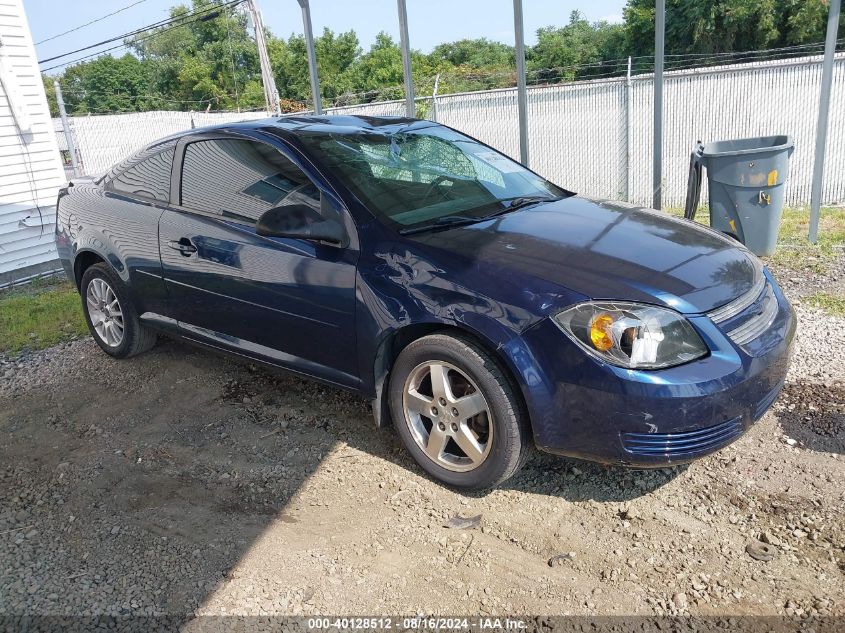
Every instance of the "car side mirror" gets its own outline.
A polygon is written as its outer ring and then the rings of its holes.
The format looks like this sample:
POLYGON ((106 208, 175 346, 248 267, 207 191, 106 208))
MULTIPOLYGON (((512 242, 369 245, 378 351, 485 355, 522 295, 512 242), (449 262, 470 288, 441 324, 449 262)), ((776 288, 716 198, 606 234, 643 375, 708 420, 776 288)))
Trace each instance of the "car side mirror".
POLYGON ((329 242, 340 246, 344 243, 346 236, 344 229, 338 221, 324 218, 318 211, 305 204, 289 204, 273 208, 265 212, 259 217, 256 227, 256 234, 267 237, 288 237, 309 240, 329 242))

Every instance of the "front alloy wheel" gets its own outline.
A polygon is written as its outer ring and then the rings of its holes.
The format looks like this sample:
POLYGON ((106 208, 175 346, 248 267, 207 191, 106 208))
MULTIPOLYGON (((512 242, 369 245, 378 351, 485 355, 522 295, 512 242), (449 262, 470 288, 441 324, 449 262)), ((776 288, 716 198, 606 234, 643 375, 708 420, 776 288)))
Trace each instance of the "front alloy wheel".
POLYGON ((404 392, 404 411, 414 440, 430 459, 447 470, 461 472, 475 469, 484 462, 492 445, 492 428, 490 424, 490 410, 484 395, 467 375, 451 364, 439 360, 420 364, 413 370, 406 381, 404 392))
POLYGON ((391 369, 389 389, 390 412, 395 426, 407 449, 423 469, 446 484, 465 489, 489 488, 512 476, 527 458, 531 445, 524 405, 508 374, 493 356, 474 340, 462 333, 435 333, 415 340, 402 350, 391 369))

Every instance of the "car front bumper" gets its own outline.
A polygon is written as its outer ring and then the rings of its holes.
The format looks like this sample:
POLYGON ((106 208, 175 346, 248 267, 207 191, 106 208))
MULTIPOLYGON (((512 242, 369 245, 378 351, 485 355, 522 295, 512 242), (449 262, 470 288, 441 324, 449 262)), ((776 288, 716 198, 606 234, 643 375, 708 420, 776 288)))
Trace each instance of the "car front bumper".
POLYGON ((588 355, 559 331, 549 318, 523 333, 524 346, 517 360, 537 446, 547 452, 595 461, 641 467, 658 467, 687 462, 722 448, 742 435, 775 402, 786 377, 796 325, 794 311, 767 272, 779 305, 777 315, 765 333, 743 346, 736 345, 705 315, 688 318, 712 352, 707 357, 670 369, 646 371, 628 370, 607 364, 588 355))

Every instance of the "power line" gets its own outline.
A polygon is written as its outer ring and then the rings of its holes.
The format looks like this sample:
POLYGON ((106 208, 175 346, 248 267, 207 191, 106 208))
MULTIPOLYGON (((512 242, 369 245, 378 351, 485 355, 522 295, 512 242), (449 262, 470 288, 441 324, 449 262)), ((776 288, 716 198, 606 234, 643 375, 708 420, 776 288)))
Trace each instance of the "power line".
POLYGON ((148 0, 138 0, 131 4, 123 7, 113 12, 100 17, 96 19, 68 30, 35 43, 36 46, 46 42, 54 40, 68 34, 82 29, 93 24, 101 21, 124 11, 137 5, 147 1, 148 0))
MULTIPOLYGON (((46 63, 84 51, 140 34, 155 28, 168 26, 176 22, 183 21, 190 17, 195 17, 199 16, 206 17, 207 14, 218 12, 222 9, 240 4, 244 0, 230 0, 230 1, 219 5, 215 5, 192 13, 165 19, 109 39, 84 47, 42 60, 37 61, 40 64, 46 63)), ((181 26, 192 22, 183 22, 174 26, 181 26)), ((105 50, 113 50, 121 46, 117 46, 105 50)))
POLYGON ((218 100, 223 97, 233 98, 235 94, 222 94, 203 99, 189 100, 176 99, 168 97, 162 94, 141 94, 135 95, 127 93, 117 92, 89 91, 62 91, 66 95, 72 95, 80 100, 84 99, 89 96, 102 96, 131 101, 140 99, 147 100, 156 100, 165 101, 171 103, 206 103, 218 100))
MULTIPOLYGON (((715 53, 696 53, 668 54, 664 56, 667 58, 691 58, 714 57, 746 56, 764 53, 768 54, 778 52, 795 51, 800 49, 824 47, 824 42, 815 42, 806 44, 794 45, 777 48, 761 49, 749 51, 739 51, 715 53)), ((845 39, 839 39, 836 44, 845 43, 845 39)))
MULTIPOLYGON (((88 59, 100 56, 104 53, 123 48, 157 37, 171 30, 217 17, 221 9, 236 6, 245 0, 234 0, 231 2, 215 7, 211 12, 190 14, 190 17, 200 16, 193 20, 180 22, 162 30, 151 34, 144 37, 136 38, 128 42, 104 49, 91 54, 87 55, 43 69, 42 72, 46 72, 63 66, 67 66, 88 59)), ((150 29, 141 29, 135 33, 143 33, 150 29)), ((64 57, 65 55, 57 57, 64 57)))

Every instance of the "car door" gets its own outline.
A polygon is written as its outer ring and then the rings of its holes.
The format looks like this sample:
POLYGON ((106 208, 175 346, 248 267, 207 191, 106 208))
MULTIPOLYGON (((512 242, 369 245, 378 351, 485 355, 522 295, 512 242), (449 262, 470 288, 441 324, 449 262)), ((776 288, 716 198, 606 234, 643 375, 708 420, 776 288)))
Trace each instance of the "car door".
MULTIPOLYGON (((86 232, 76 236, 81 249, 91 248, 98 253, 113 253, 117 258, 108 260, 127 282, 136 308, 143 318, 160 322, 160 317, 167 317, 168 305, 166 289, 162 278, 158 244, 158 225, 160 217, 169 204, 172 166, 177 141, 166 141, 142 150, 110 170, 103 180, 103 198, 93 197, 85 203, 86 232)), ((73 233, 77 234, 75 214, 69 218, 73 233)))
POLYGON ((291 157, 272 145, 248 137, 188 137, 177 146, 176 158, 182 169, 174 169, 174 203, 161 217, 159 233, 162 267, 170 301, 184 336, 221 347, 350 386, 357 385, 354 324, 356 264, 358 253, 354 226, 336 196, 325 185, 317 186, 291 157), (308 204, 325 216, 340 220, 351 237, 344 247, 300 239, 257 236, 254 225, 263 212, 289 202, 308 204))

